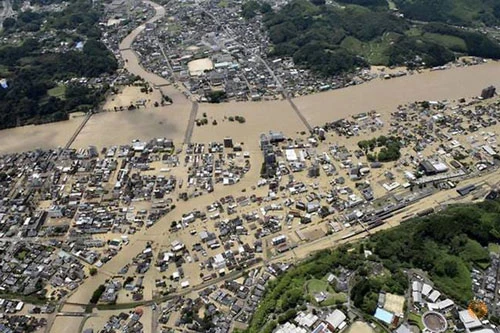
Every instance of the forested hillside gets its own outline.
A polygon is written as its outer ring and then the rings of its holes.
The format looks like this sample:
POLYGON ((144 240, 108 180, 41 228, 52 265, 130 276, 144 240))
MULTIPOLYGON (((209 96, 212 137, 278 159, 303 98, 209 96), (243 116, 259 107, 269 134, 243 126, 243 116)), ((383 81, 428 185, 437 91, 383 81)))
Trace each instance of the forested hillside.
POLYGON ((446 210, 426 217, 413 219, 399 226, 372 235, 368 240, 317 253, 313 258, 290 269, 275 281, 271 281, 264 298, 252 319, 248 332, 270 332, 286 314, 297 310, 309 301, 304 290, 307 281, 313 279, 324 279, 328 274, 338 271, 340 267, 356 272, 356 277, 351 286, 351 295, 354 305, 369 315, 373 314, 377 304, 378 294, 381 290, 403 295, 408 285, 408 278, 404 272, 411 268, 423 269, 433 281, 438 289, 461 304, 466 304, 473 298, 470 271, 473 266, 484 268, 489 264, 488 245, 498 243, 500 239, 500 201, 486 201, 482 203, 452 206, 446 210), (365 250, 369 250, 374 254, 366 258, 365 250), (376 267, 383 264, 383 271, 376 267))
POLYGON ((293 0, 275 13, 261 3, 254 1, 246 2, 243 7, 244 16, 250 19, 258 13, 261 13, 273 45, 269 55, 278 57, 291 56, 297 64, 325 75, 338 74, 371 64, 378 65, 405 65, 409 67, 431 67, 443 65, 461 55, 469 55, 500 59, 500 46, 498 42, 481 33, 454 27, 441 23, 416 23, 396 14, 390 9, 386 1, 370 0, 342 0, 343 6, 326 5, 323 0, 293 0))
POLYGON ((493 26, 500 24, 500 2, 496 0, 441 0, 437 1, 433 0, 393 0, 396 5, 408 18, 425 21, 432 21, 443 22, 455 25, 466 25, 470 26, 483 24, 493 26))
POLYGON ((39 12, 25 11, 19 14, 17 19, 6 19, 3 24, 4 29, 1 33, 4 37, 27 36, 14 45, 7 44, 0 47, 0 79, 7 79, 7 88, 0 88, 0 129, 25 124, 34 124, 67 119, 70 112, 81 110, 85 111, 96 106, 100 102, 106 87, 96 88, 83 85, 77 82, 63 85, 57 83, 68 79, 85 77, 89 78, 98 77, 104 73, 112 73, 117 69, 117 63, 112 54, 99 40, 100 32, 98 27, 99 9, 90 2, 83 0, 75 0, 62 10, 55 12, 39 12), (80 43, 83 47, 76 47, 80 43))

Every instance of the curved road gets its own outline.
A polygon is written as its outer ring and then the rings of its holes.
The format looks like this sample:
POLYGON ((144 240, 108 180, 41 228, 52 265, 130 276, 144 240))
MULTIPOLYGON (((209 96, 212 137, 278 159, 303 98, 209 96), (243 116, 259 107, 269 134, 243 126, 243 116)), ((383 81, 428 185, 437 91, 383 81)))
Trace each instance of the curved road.
MULTIPOLYGON (((87 278, 79 288, 68 299, 67 304, 87 304, 94 290, 108 278, 111 272, 117 272, 134 257, 145 248, 146 240, 164 244, 168 234, 169 222, 173 220, 180 220, 183 213, 203 206, 208 202, 219 199, 221 195, 240 195, 242 190, 256 184, 250 180, 258 178, 259 169, 256 165, 252 165, 251 169, 240 182, 229 187, 216 186, 215 191, 209 194, 194 198, 182 204, 182 209, 176 209, 161 219, 150 228, 129 236, 130 242, 127 246, 108 262, 103 267, 96 276, 87 278)), ((185 141, 189 142, 197 110, 197 103, 189 101, 180 91, 169 85, 169 81, 153 73, 147 71, 139 64, 139 58, 136 53, 131 47, 136 37, 144 31, 146 22, 132 31, 120 44, 120 51, 125 63, 124 67, 131 73, 140 76, 150 83, 160 87, 164 93, 172 98, 176 107, 180 104, 184 106, 192 106, 185 141)), ((165 8, 153 2, 147 0, 143 1, 155 8, 156 14, 146 23, 153 23, 166 15, 165 8)), ((261 160, 259 154, 259 165, 261 160)))
POLYGON ((124 62, 124 68, 128 70, 131 73, 139 76, 150 83, 160 88, 163 93, 171 97, 175 105, 184 104, 189 104, 190 102, 182 92, 172 86, 171 85, 170 81, 156 74, 149 72, 143 68, 140 64, 139 58, 136 52, 131 48, 134 41, 145 29, 146 23, 153 23, 164 17, 166 13, 166 11, 164 7, 151 1, 145 0, 143 2, 151 6, 155 9, 155 15, 143 24, 134 29, 130 34, 125 37, 119 45, 119 49, 124 62))
MULTIPOLYGON (((190 112, 184 138, 184 144, 190 144, 199 105, 196 101, 191 101, 178 89, 172 86, 170 81, 158 75, 148 71, 140 65, 140 60, 137 54, 132 47, 134 41, 145 29, 146 23, 154 23, 165 16, 166 12, 164 7, 148 0, 142 1, 155 9, 155 15, 145 23, 139 26, 123 39, 119 46, 120 53, 124 61, 124 68, 131 73, 139 76, 151 84, 159 88, 161 92, 171 98, 175 107, 181 106, 180 110, 191 104, 190 112)), ((171 69, 170 65, 162 47, 157 38, 154 42, 158 43, 158 47, 165 56, 165 60, 171 69)))

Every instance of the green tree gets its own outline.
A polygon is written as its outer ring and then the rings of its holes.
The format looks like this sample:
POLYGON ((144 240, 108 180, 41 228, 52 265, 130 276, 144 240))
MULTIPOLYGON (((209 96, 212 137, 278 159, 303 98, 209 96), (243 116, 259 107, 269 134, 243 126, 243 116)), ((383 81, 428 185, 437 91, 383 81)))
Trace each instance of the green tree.
POLYGON ((90 276, 94 276, 96 275, 98 271, 97 272, 97 268, 93 267, 92 266, 89 270, 89 272, 90 276))

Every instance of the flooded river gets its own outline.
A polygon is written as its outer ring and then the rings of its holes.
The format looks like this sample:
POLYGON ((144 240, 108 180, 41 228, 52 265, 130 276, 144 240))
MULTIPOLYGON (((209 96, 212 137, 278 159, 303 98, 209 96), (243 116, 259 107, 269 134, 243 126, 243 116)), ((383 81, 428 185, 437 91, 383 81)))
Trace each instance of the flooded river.
MULTIPOLYGON (((295 98, 294 103, 312 126, 318 125, 354 114, 372 110, 387 115, 399 105, 419 100, 454 100, 463 97, 478 96, 483 88, 490 85, 500 87, 500 63, 492 61, 485 64, 475 66, 423 73, 387 80, 377 79, 361 85, 295 98)), ((161 89, 175 101, 171 106, 134 111, 102 113, 92 117, 75 141, 73 147, 86 147, 91 144, 104 145, 125 144, 136 138, 144 140, 155 137, 170 137, 177 143, 181 143, 186 129, 191 108, 191 101, 165 79, 142 68, 137 55, 131 48, 133 41, 145 28, 145 24, 133 30, 120 44, 121 54, 125 61, 125 68, 130 72, 140 76, 161 89)), ((198 118, 205 112, 219 123, 218 128, 211 125, 194 128, 193 140, 205 141, 220 140, 225 136, 232 135, 237 140, 249 142, 257 141, 260 133, 273 129, 278 129, 292 135, 305 129, 290 105, 282 100, 271 102, 234 102, 214 105, 200 104, 198 118), (245 124, 226 123, 224 117, 242 115, 247 119, 245 124)), ((71 120, 54 124, 22 127, 0 131, 0 153, 26 150, 38 148, 53 148, 65 145, 81 121, 80 117, 71 120)), ((147 22, 155 22, 166 14, 165 8, 148 1, 155 9, 157 14, 147 22)))

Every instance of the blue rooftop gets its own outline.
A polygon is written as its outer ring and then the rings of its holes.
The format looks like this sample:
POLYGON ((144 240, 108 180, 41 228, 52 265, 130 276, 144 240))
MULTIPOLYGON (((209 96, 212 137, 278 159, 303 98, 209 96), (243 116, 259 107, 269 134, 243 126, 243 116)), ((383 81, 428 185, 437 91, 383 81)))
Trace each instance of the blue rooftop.
POLYGON ((378 319, 387 324, 391 324, 394 316, 392 313, 385 310, 381 308, 377 308, 376 313, 375 311, 374 317, 378 319))

